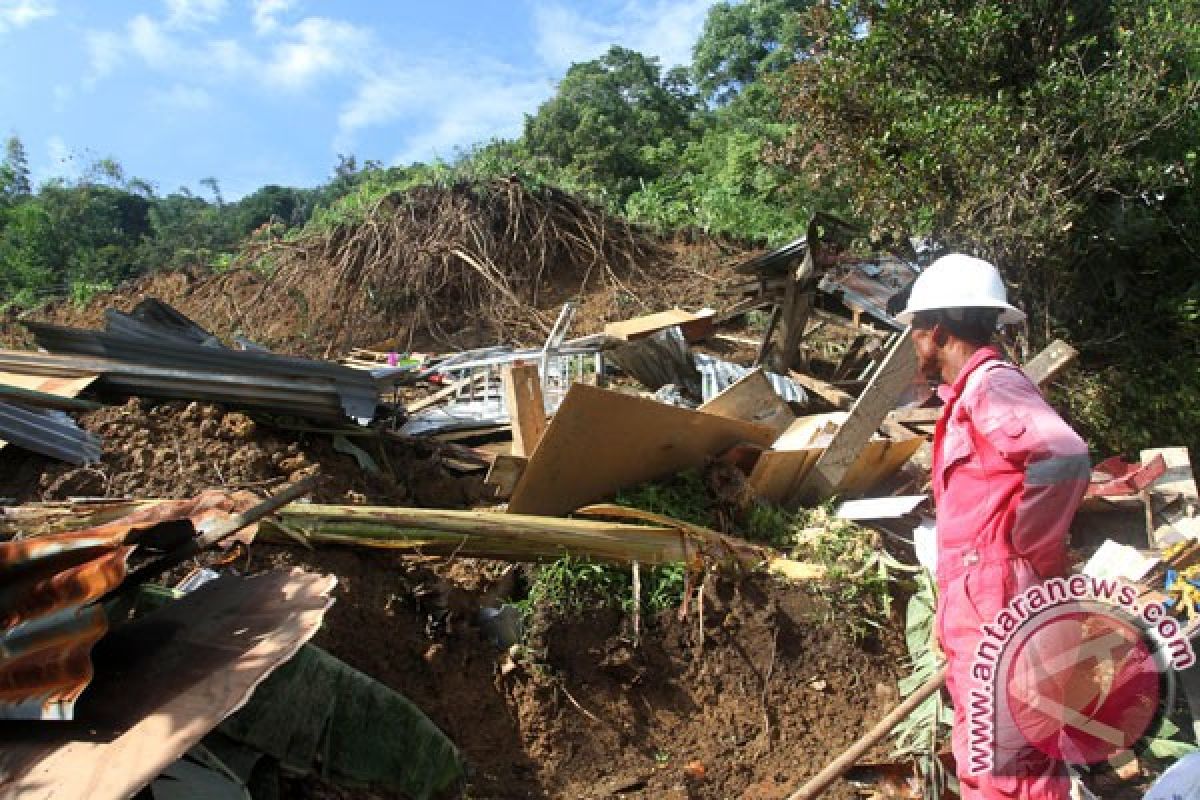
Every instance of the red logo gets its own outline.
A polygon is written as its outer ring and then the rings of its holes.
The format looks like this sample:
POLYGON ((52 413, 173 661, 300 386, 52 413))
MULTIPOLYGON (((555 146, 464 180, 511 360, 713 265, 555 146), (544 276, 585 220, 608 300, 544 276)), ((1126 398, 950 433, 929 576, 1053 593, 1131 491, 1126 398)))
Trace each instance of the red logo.
POLYGON ((1008 718, 1028 744, 1055 759, 1077 764, 1097 763, 1131 747, 1144 735, 1159 711, 1161 670, 1141 628, 1108 610, 1090 609, 1083 605, 1073 605, 1031 620, 1027 634, 1015 637, 1011 643, 1001 704, 1007 706, 1008 718))

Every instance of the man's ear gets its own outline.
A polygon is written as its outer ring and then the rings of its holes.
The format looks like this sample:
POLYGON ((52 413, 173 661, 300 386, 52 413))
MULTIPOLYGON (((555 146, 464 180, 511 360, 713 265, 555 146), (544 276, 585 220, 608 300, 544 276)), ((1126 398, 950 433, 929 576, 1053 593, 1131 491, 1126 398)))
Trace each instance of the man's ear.
POLYGON ((936 322, 931 329, 932 342, 939 347, 944 347, 948 342, 950 337, 948 332, 941 322, 936 322))

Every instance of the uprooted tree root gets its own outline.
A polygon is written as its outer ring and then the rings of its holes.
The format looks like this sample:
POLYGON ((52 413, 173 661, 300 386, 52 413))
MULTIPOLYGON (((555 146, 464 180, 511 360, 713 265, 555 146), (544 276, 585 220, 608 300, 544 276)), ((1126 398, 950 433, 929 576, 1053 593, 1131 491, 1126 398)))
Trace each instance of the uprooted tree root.
POLYGON ((551 186, 532 190, 514 178, 482 184, 461 183, 447 188, 427 186, 383 195, 357 223, 342 223, 322 232, 310 232, 293 242, 258 243, 243 256, 275 266, 257 301, 248 311, 247 328, 255 328, 272 315, 301 313, 306 319, 307 339, 327 342, 330 351, 351 345, 355 330, 385 321, 394 329, 397 320, 405 319, 410 342, 415 331, 452 342, 450 326, 467 320, 505 333, 507 338, 542 339, 554 320, 537 309, 547 288, 578 280, 578 294, 599 282, 641 308, 650 309, 649 298, 638 298, 626 283, 653 284, 642 269, 661 275, 668 251, 652 236, 551 186))

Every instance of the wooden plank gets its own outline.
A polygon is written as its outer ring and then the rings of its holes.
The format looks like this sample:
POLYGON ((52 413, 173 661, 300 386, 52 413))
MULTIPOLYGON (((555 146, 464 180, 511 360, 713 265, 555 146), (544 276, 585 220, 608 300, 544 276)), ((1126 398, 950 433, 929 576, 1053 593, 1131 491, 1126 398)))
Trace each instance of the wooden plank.
POLYGON ((842 410, 848 410, 853 406, 855 399, 852 395, 824 381, 809 375, 794 371, 789 371, 788 376, 797 383, 816 394, 835 408, 842 410))
POLYGON ((778 451, 769 451, 762 453, 747 479, 747 483, 759 498, 774 503, 782 503, 818 460, 824 448, 810 448, 802 450, 778 451))
POLYGON ((512 429, 512 456, 527 457, 532 454, 546 428, 546 414, 538 368, 536 364, 512 364, 504 367, 502 374, 505 401, 510 417, 512 429))
MULTIPOLYGON (((792 499, 826 450, 820 446, 796 450, 768 451, 761 455, 747 481, 758 497, 769 502, 793 506, 792 499)), ((902 441, 879 439, 868 442, 860 451, 851 467, 846 471, 833 493, 841 495, 853 495, 868 492, 880 482, 896 473, 912 456, 924 441, 920 436, 902 441)))
POLYGON ((1153 532, 1153 545, 1162 547, 1183 539, 1200 539, 1200 498, 1191 465, 1188 448, 1184 447, 1150 448, 1141 452, 1141 463, 1145 464, 1161 454, 1168 470, 1147 489, 1154 506, 1164 505, 1155 515, 1157 526, 1153 532))
POLYGON ((795 420, 795 416, 785 401, 775 392, 762 369, 756 369, 741 378, 711 400, 699 407, 699 411, 723 417, 766 425, 778 434, 786 430, 795 420))
POLYGON ((528 459, 518 456, 501 454, 496 456, 485 478, 485 484, 495 487, 495 498, 500 499, 506 499, 511 496, 516 485, 527 464, 528 459))
POLYGON ((713 311, 706 314, 695 314, 679 308, 644 316, 606 324, 604 330, 604 334, 620 339, 631 341, 642 338, 668 327, 679 325, 688 343, 700 341, 712 333, 715 326, 713 311))
POLYGON ((766 447, 775 439, 775 432, 766 426, 661 404, 656 401, 580 384, 573 384, 551 422, 515 490, 508 509, 512 513, 560 515, 605 498, 622 489, 698 466, 742 441, 766 447))
POLYGON ((1043 388, 1057 377, 1073 363, 1078 355, 1077 350, 1063 340, 1059 339, 1052 342, 1036 356, 1021 368, 1025 373, 1039 388, 1043 388))
POLYGON ((911 408, 899 409, 889 412, 886 418, 888 422, 910 425, 923 425, 936 424, 942 412, 942 406, 932 408, 911 408))
POLYGON ((406 412, 411 415, 426 408, 437 404, 453 396, 459 391, 479 379, 480 375, 470 375, 449 384, 430 395, 414 402, 406 407, 406 412))
POLYGON ((912 382, 916 369, 916 354, 911 339, 911 329, 907 329, 897 340, 866 388, 851 410, 849 417, 839 430, 817 463, 788 502, 794 504, 824 500, 835 493, 855 463, 872 434, 877 429, 900 395, 912 382))

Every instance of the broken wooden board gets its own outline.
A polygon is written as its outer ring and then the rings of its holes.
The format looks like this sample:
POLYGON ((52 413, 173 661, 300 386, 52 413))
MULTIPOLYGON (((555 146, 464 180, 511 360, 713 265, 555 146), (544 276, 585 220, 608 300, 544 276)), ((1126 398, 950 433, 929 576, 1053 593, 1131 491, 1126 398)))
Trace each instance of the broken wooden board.
POLYGON ((131 797, 241 705, 272 670, 290 658, 319 629, 337 579, 293 569, 244 577, 224 576, 109 634, 94 651, 95 679, 77 706, 80 722, 6 724, 0 732, 0 797, 120 800, 131 797))
MULTIPOLYGON (((912 382, 917 366, 916 352, 911 339, 911 328, 907 328, 897 339, 850 412, 850 416, 839 429, 833 440, 787 502, 792 505, 826 499, 840 490, 853 490, 848 476, 861 460, 865 446, 888 412, 894 408, 897 399, 912 382)), ((907 446, 909 457, 919 444, 919 440, 914 440, 918 443, 913 447, 913 441, 898 443, 901 451, 907 446)), ((869 469, 855 477, 861 479, 871 473, 869 469)))
POLYGON ((605 334, 622 340, 631 341, 645 337, 665 328, 679 325, 686 340, 690 343, 701 341, 712 333, 715 327, 715 312, 711 311, 694 313, 677 308, 644 316, 606 324, 604 330, 605 334))
POLYGON ((551 422, 515 490, 509 505, 510 513, 560 515, 613 495, 616 491, 699 466, 733 446, 745 442, 767 447, 777 436, 770 427, 661 404, 656 401, 580 384, 574 384, 551 422))
POLYGON ((1161 454, 1168 470, 1149 487, 1148 494, 1155 510, 1154 520, 1156 525, 1152 542, 1155 546, 1164 547, 1184 539, 1200 539, 1200 498, 1190 462, 1188 447, 1167 447, 1142 450, 1140 455, 1143 465, 1161 454))
POLYGON ((546 428, 546 413, 538 367, 533 364, 515 364, 506 366, 502 372, 505 402, 512 425, 512 455, 525 458, 532 454, 546 428))
POLYGON ((826 382, 812 376, 795 371, 789 371, 788 376, 804 388, 810 390, 836 409, 847 410, 853 406, 855 399, 852 395, 826 382))
POLYGON ((527 459, 521 456, 500 454, 496 456, 489 469, 484 483, 495 488, 495 498, 503 500, 511 496, 527 463, 527 459))
MULTIPOLYGON (((792 498, 802 483, 815 467, 826 448, 814 447, 799 450, 777 451, 773 450, 762 453, 747 481, 758 497, 769 502, 790 506, 795 504, 792 498)), ((924 441, 920 436, 902 441, 879 439, 868 442, 834 487, 832 494, 847 496, 868 492, 880 482, 893 475, 909 460, 924 441)))
POLYGON ((1039 388, 1043 388, 1057 377, 1071 365, 1079 354, 1073 347, 1062 340, 1058 339, 1053 341, 1036 356, 1021 368, 1025 373, 1039 388))
POLYGON ((789 428, 796 418, 787 404, 774 390, 762 369, 756 369, 745 375, 711 400, 699 407, 699 411, 723 417, 765 425, 780 434, 789 428))

